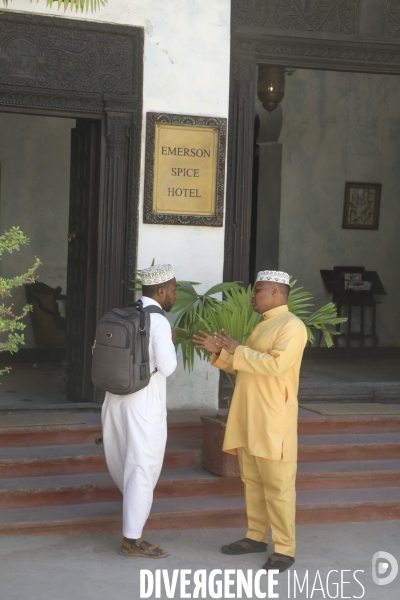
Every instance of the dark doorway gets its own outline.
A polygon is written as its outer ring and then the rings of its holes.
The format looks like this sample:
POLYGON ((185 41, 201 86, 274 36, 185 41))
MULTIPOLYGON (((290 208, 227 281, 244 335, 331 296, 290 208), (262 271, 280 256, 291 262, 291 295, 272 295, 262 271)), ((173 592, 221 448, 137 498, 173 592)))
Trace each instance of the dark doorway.
POLYGON ((19 315, 28 301, 34 310, 23 319, 26 327, 24 332, 25 342, 16 355, 1 355, 2 364, 13 367, 11 373, 3 376, 0 391, 0 405, 30 406, 39 404, 59 404, 68 401, 89 402, 93 400, 93 388, 90 375, 91 349, 96 321, 99 185, 101 138, 101 121, 90 119, 67 119, 0 112, 0 161, 4 177, 0 185, 0 228, 2 232, 18 225, 30 240, 30 245, 2 258, 2 277, 13 277, 31 266, 34 255, 38 255, 42 263, 37 273, 39 278, 36 283, 16 288, 12 300, 19 315))
POLYGON ((77 401, 91 401, 94 393, 90 375, 91 359, 91 347, 93 343, 96 319, 97 258, 100 150, 100 123, 90 119, 77 119, 76 126, 71 132, 70 204, 69 211, 67 290, 66 341, 68 368, 67 391, 68 400, 77 401))
POLYGON ((143 54, 143 32, 142 28, 7 12, 0 19, 1 50, 3 59, 0 69, 0 110, 7 112, 77 120, 73 142, 80 157, 72 167, 71 206, 80 206, 77 214, 72 210, 68 233, 70 237, 69 251, 68 288, 75 290, 68 303, 68 322, 66 334, 68 350, 68 399, 80 402, 102 402, 102 396, 92 389, 90 381, 90 347, 93 342, 94 324, 109 309, 131 303, 133 299, 132 282, 136 267, 138 184, 140 164, 143 54), (30 50, 29 64, 25 59, 27 44, 30 50))

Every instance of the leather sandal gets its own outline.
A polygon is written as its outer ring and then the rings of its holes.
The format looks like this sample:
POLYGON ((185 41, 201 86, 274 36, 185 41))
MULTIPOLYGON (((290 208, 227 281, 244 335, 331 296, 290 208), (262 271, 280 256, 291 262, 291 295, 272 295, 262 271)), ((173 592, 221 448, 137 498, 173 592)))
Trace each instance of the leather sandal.
POLYGON ((268 559, 266 563, 262 566, 267 571, 270 569, 274 569, 279 571, 281 573, 287 570, 293 565, 295 561, 294 557, 289 556, 278 553, 273 553, 268 559))
POLYGON ((222 546, 221 551, 222 553, 230 555, 239 555, 253 553, 258 553, 267 551, 268 546, 267 543, 261 542, 256 541, 249 538, 245 538, 227 545, 222 546))
POLYGON ((167 557, 170 554, 164 550, 156 545, 152 545, 140 538, 133 543, 124 538, 119 554, 126 556, 147 558, 151 558, 155 559, 167 557))

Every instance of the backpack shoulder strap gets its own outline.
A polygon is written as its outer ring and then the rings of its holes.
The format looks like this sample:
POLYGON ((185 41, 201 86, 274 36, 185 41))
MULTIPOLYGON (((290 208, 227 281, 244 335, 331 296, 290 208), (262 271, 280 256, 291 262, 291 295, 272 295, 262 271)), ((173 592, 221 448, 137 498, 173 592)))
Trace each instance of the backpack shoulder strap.
POLYGON ((160 308, 154 305, 150 305, 148 306, 143 308, 143 310, 147 313, 156 313, 165 316, 163 310, 160 308))
MULTIPOLYGON (((160 307, 154 305, 150 305, 144 308, 141 298, 133 305, 139 313, 139 330, 141 342, 142 354, 143 360, 147 363, 149 359, 148 346, 146 343, 146 320, 145 315, 151 313, 155 313, 163 315, 165 317, 164 313, 160 307)), ((150 328, 150 322, 149 325, 150 328)))
POLYGON ((165 316, 163 311, 159 306, 151 305, 144 307, 143 306, 142 299, 140 299, 135 302, 134 306, 140 311, 141 310, 147 313, 157 313, 162 315, 165 316))
POLYGON ((144 308, 141 300, 139 300, 133 305, 139 313, 139 331, 141 343, 141 346, 143 362, 149 362, 148 347, 146 341, 146 317, 144 308))

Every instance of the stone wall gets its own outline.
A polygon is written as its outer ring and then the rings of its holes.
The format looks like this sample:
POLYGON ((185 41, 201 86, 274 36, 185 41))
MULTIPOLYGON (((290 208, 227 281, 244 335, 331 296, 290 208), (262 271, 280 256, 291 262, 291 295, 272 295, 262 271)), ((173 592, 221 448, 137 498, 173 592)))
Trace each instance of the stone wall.
POLYGON ((330 299, 324 288, 319 269, 331 269, 336 265, 363 265, 368 270, 377 270, 388 296, 378 298, 383 302, 378 307, 378 334, 382 346, 396 346, 400 344, 400 330, 397 323, 398 299, 400 292, 399 264, 400 186, 400 78, 395 76, 299 70, 286 78, 286 93, 282 103, 283 125, 279 140, 283 145, 279 267, 294 275, 305 288, 314 294, 318 306, 330 299), (369 231, 342 229, 345 181, 352 182, 382 183, 382 192, 379 231, 369 231))
MULTIPOLYGON (((29 3, 25 0, 13 0, 8 9, 50 15, 56 18, 72 18, 143 27, 145 34, 144 59, 142 149, 138 248, 138 269, 150 265, 153 258, 158 262, 168 262, 173 265, 178 279, 192 280, 201 282, 200 290, 204 290, 221 281, 223 277, 224 245, 224 229, 208 227, 166 226, 143 224, 143 190, 144 176, 145 124, 146 112, 164 112, 222 117, 228 118, 229 96, 230 20, 231 0, 192 0, 188 1, 174 0, 163 2, 156 0, 111 0, 96 13, 81 13, 57 11, 56 4, 51 9, 46 7, 45 0, 29 3)), ((218 382, 218 372, 205 363, 197 364, 193 374, 184 373, 181 360, 177 371, 169 380, 168 404, 170 408, 208 408, 217 406, 218 382)))

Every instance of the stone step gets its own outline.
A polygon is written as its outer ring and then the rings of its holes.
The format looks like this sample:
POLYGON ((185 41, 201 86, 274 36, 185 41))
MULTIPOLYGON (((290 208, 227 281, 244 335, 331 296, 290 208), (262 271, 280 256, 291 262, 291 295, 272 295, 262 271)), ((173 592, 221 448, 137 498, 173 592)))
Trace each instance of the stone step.
MULTIPOLYGON (((5 509, 0 510, 0 534, 5 535, 63 534, 114 531, 121 531, 121 502, 105 502, 100 503, 5 509)), ((370 520, 385 521, 400 519, 400 487, 394 488, 365 488, 350 490, 300 491, 297 495, 297 523, 304 524, 368 521, 370 520)), ((246 519, 243 494, 229 495, 198 496, 160 499, 154 501, 151 513, 146 525, 146 530, 173 529, 194 529, 214 527, 246 527, 246 519)))
MULTIPOLYGON (((44 446, 0 448, 0 478, 26 477, 75 474, 84 473, 101 473, 106 472, 107 468, 102 445, 90 444, 74 445, 44 446)), ((202 440, 194 440, 178 439, 168 441, 163 467, 164 469, 192 466, 201 462, 202 448, 202 440)))
MULTIPOLYGON (((93 444, 72 445, 19 447, 0 448, 0 478, 26 477, 106 472, 107 469, 102 445, 93 444)), ((358 460, 387 460, 400 458, 400 433, 363 434, 299 435, 299 462, 351 461, 358 460)), ((201 462, 202 448, 202 439, 173 439, 168 441, 164 464, 164 469, 192 466, 201 462)))
MULTIPOLYGON (((0 479, 0 508, 8 508, 68 505, 116 501, 121 499, 121 495, 108 473, 90 473, 86 474, 58 475, 43 477, 33 477, 0 479)), ((400 486, 400 460, 381 461, 309 463, 298 464, 297 491, 309 490, 346 489, 400 486)), ((240 478, 217 477, 197 466, 163 470, 155 491, 155 498, 164 498, 232 494, 244 492, 240 478)))
POLYGON ((60 445, 87 444, 95 443, 96 439, 101 435, 101 425, 79 425, 65 426, 27 427, 0 428, 0 447, 21 447, 44 446, 60 445))
POLYGON ((318 414, 299 408, 298 435, 329 434, 366 433, 381 433, 400 432, 400 415, 364 416, 345 416, 335 417, 329 416, 325 417, 318 414))
POLYGON ((347 461, 364 460, 387 460, 400 458, 400 433, 373 433, 369 434, 363 433, 349 434, 305 435, 299 435, 299 447, 298 458, 299 462, 347 461))
MULTIPOLYGON (((84 419, 87 423, 78 425, 65 425, 22 427, 0 428, 0 447, 20 447, 86 444, 93 443, 102 435, 101 420, 100 414, 78 412, 73 414, 84 419)), ((168 425, 168 439, 202 439, 202 424, 196 411, 184 411, 184 414, 170 413, 168 425)))
MULTIPOLYGON (((0 447, 22 447, 85 444, 94 443, 98 437, 101 437, 101 417, 99 413, 75 412, 74 414, 85 419, 86 423, 81 425, 76 425, 0 428, 0 447)), ((400 415, 353 416, 325 417, 313 412, 299 409, 299 434, 311 435, 315 433, 321 434, 346 433, 371 433, 400 432, 400 415)), ((202 424, 200 420, 201 415, 212 416, 218 412, 222 414, 227 411, 213 411, 169 411, 168 416, 168 439, 202 439, 202 424)))
MULTIPOLYGON (((0 447, 23 447, 49 445, 61 445, 84 444, 94 443, 97 437, 101 435, 101 418, 100 414, 76 411, 71 415, 85 420, 85 424, 71 425, 55 425, 24 427, 0 427, 0 447)), ((37 417, 37 411, 33 411, 37 417)), ((11 414, 18 415, 15 412, 11 414)))
MULTIPOLYGON (((79 474, 44 477, 36 477, 5 479, 0 480, 0 508, 12 508, 32 506, 54 506, 61 505, 95 503, 121 500, 121 494, 108 473, 98 473, 96 474, 79 474)), ((164 469, 155 490, 155 498, 159 498, 229 494, 244 492, 240 478, 221 478, 205 471, 199 466, 189 468, 173 469, 164 469)))
POLYGON ((393 460, 377 460, 351 461, 309 462, 299 463, 297 473, 296 487, 298 491, 309 490, 348 489, 383 487, 395 487, 400 486, 400 459, 393 460))

